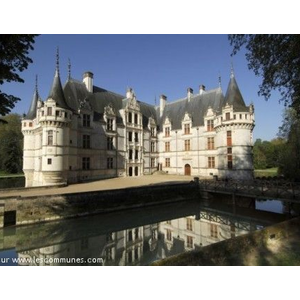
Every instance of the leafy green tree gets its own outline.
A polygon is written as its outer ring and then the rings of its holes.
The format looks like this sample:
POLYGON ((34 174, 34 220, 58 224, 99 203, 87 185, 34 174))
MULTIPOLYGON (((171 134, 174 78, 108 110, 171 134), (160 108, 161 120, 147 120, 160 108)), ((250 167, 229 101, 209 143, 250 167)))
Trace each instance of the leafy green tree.
POLYGON ((254 162, 254 168, 257 169, 263 169, 277 167, 279 166, 280 155, 285 144, 285 140, 281 138, 277 138, 270 141, 262 141, 261 139, 257 139, 254 144, 253 150, 254 162))
POLYGON ((21 132, 21 116, 16 114, 12 114, 4 117, 4 119, 7 123, 0 124, 0 169, 5 171, 8 173, 17 173, 22 171, 23 141, 23 136, 21 132))
POLYGON ((288 179, 293 180, 300 181, 300 138, 299 140, 300 134, 300 121, 296 114, 295 110, 291 109, 286 110, 284 116, 282 125, 279 129, 279 136, 286 140, 285 146, 281 150, 279 160, 279 173, 283 175, 288 179))
MULTIPOLYGON (((7 34, 0 34, 0 86, 5 82, 19 82, 23 83, 25 81, 20 77, 19 73, 27 69, 29 64, 32 63, 32 59, 28 56, 30 50, 33 50, 34 39, 37 35, 31 35, 19 34, 15 35, 7 34)), ((12 108, 14 108, 16 102, 20 100, 20 98, 5 93, 0 90, 0 115, 4 116, 10 112, 12 108)))
POLYGON ((230 44, 233 46, 233 56, 244 46, 246 49, 246 57, 248 61, 248 67, 253 70, 256 75, 262 76, 263 80, 260 86, 259 95, 264 96, 266 100, 270 98, 271 92, 273 90, 278 90, 281 95, 281 100, 287 105, 291 105, 299 115, 300 113, 300 35, 277 35, 271 34, 267 35, 259 34, 254 35, 240 34, 229 35, 230 44))
POLYGON ((253 151, 254 168, 257 169, 266 169, 267 167, 267 161, 265 153, 263 148, 261 139, 257 139, 254 144, 253 151))

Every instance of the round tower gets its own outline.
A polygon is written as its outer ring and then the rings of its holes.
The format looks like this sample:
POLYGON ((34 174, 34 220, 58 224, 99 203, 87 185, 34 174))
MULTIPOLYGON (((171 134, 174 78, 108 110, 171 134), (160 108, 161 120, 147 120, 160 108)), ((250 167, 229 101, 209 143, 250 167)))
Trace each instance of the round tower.
POLYGON ((59 185, 67 182, 68 160, 70 127, 72 115, 72 111, 67 104, 64 95, 59 74, 58 53, 57 55, 57 64, 53 83, 48 97, 43 106, 38 111, 39 117, 39 123, 41 127, 42 149, 41 174, 41 185, 59 185))
POLYGON ((37 77, 36 79, 36 84, 34 93, 29 110, 26 116, 22 120, 22 132, 24 137, 23 142, 23 171, 25 175, 25 187, 30 187, 35 185, 36 156, 36 150, 38 146, 37 144, 36 137, 38 129, 37 112, 37 107, 42 101, 39 95, 37 85, 37 77))
POLYGON ((249 180, 253 179, 253 155, 252 150, 253 146, 252 135, 253 129, 255 125, 254 114, 254 108, 252 104, 250 106, 246 106, 234 76, 233 72, 232 72, 226 95, 223 102, 220 114, 216 117, 215 128, 217 134, 216 137, 216 142, 218 146, 219 167, 219 176, 222 178, 229 178, 241 180, 249 180))

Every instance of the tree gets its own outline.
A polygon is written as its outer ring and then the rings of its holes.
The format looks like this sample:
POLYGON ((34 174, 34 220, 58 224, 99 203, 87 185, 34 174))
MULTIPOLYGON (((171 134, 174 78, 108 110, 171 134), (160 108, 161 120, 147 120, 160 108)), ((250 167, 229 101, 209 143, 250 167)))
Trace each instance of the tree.
MULTIPOLYGON (((18 72, 21 72, 28 68, 28 64, 32 63, 32 59, 28 55, 30 50, 33 50, 34 38, 38 35, 9 35, 1 34, 0 37, 0 86, 5 82, 11 82, 11 81, 24 83, 24 80, 19 76, 18 72)), ((12 108, 14 108, 16 102, 20 100, 20 98, 5 93, 0 90, 0 115, 4 116, 10 112, 12 108)))
POLYGON ((285 111, 282 125, 279 129, 279 136, 286 140, 286 145, 282 148, 279 159, 279 173, 283 175, 288 179, 293 180, 300 181, 300 138, 299 140, 300 132, 300 121, 296 114, 294 110, 290 108, 285 111))
POLYGON ((21 116, 14 114, 4 116, 4 120, 8 123, 0 124, 0 168, 8 173, 17 173, 22 171, 23 140, 23 136, 21 132, 21 116))
POLYGON ((284 147, 285 147, 285 140, 281 138, 277 138, 270 141, 262 141, 261 139, 257 139, 254 144, 253 150, 254 164, 254 168, 257 169, 263 169, 277 167, 279 166, 280 158, 282 152, 284 147))
POLYGON ((299 116, 300 114, 300 35, 264 35, 260 34, 254 35, 234 34, 229 36, 230 43, 233 47, 232 55, 235 55, 244 45, 246 49, 246 57, 248 61, 248 68, 254 70, 255 75, 261 75, 263 80, 259 90, 259 95, 263 95, 267 101, 270 97, 272 90, 278 90, 281 95, 281 101, 283 101, 285 105, 291 105, 296 111, 299 116))

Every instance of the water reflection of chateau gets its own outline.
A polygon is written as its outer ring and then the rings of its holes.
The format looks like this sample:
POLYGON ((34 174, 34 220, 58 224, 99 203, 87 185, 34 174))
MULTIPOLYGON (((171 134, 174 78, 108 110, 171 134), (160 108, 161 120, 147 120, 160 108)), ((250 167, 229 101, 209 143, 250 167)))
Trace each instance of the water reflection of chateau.
POLYGON ((195 216, 189 216, 162 222, 109 233, 75 240, 28 251, 19 252, 19 258, 29 258, 32 262, 22 264, 41 265, 59 265, 54 259, 65 258, 80 258, 85 261, 78 264, 97 265, 147 265, 156 260, 187 251, 198 249, 204 246, 227 239, 244 234, 251 230, 256 228, 256 226, 246 222, 240 223, 220 215, 202 212, 195 216), (36 257, 44 262, 51 261, 50 263, 36 263, 36 257), (93 258, 95 262, 88 262, 88 258, 93 258), (102 258, 103 262, 99 263, 102 258))

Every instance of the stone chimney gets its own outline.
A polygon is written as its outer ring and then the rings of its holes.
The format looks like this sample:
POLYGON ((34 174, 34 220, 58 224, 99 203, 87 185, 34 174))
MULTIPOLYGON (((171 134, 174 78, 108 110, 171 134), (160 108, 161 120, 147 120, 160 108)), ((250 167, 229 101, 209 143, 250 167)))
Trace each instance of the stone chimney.
POLYGON ((205 86, 204 85, 200 85, 199 88, 199 94, 202 95, 205 91, 205 86))
POLYGON ((167 99, 167 96, 163 95, 161 95, 160 98, 160 117, 162 117, 166 103, 167 99))
POLYGON ((193 89, 192 88, 188 88, 187 91, 187 97, 188 101, 190 101, 192 96, 193 96, 193 89))
POLYGON ((86 87, 89 92, 93 93, 93 73, 88 71, 83 74, 83 83, 84 83, 86 87))

